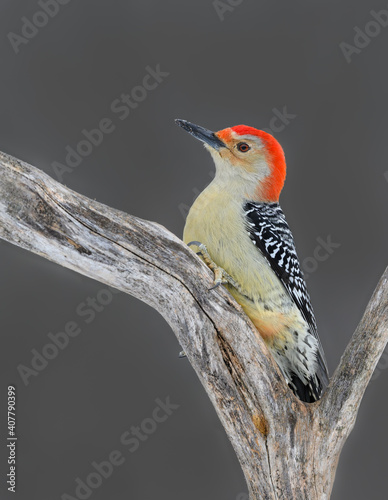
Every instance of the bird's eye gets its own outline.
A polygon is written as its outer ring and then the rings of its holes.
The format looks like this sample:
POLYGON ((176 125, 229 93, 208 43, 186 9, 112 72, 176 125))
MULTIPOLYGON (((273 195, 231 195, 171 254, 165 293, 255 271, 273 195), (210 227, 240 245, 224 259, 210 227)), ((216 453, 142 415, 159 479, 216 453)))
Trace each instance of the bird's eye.
POLYGON ((244 153, 250 150, 251 149, 249 145, 247 143, 241 142, 237 144, 237 148, 239 151, 244 153))

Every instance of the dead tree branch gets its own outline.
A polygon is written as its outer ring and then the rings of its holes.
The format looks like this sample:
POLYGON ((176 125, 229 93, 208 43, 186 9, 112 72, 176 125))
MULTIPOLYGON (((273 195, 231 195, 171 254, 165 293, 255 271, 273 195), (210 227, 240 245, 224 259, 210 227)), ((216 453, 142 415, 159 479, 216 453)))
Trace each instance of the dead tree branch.
POLYGON ((212 285, 212 274, 194 253, 180 240, 162 226, 131 216, 75 193, 37 169, 0 152, 0 238, 80 273, 134 296, 159 311, 172 328, 212 402, 240 461, 252 499, 287 499, 323 500, 329 498, 341 449, 353 426, 363 394, 388 338, 388 269, 383 275, 360 323, 349 344, 322 400, 310 405, 300 402, 288 388, 264 343, 256 338, 253 325, 225 289, 207 291, 212 285))

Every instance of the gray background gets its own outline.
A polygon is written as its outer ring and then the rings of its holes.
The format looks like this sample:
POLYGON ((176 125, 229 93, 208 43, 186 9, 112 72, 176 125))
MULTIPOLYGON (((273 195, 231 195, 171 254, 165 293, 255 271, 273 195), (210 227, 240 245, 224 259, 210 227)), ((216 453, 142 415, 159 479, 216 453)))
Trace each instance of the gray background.
MULTIPOLYGON (((308 276, 308 283, 331 373, 335 368, 387 262, 388 242, 386 224, 388 185, 386 177, 388 149, 387 132, 387 28, 347 63, 338 44, 353 41, 355 25, 363 29, 371 19, 370 10, 388 7, 384 1, 243 1, 221 21, 210 0, 71 1, 16 54, 6 36, 10 31, 20 34, 23 15, 30 19, 40 7, 30 0, 0 0, 0 149, 37 166, 54 177, 51 162, 64 161, 66 145, 74 146, 82 139, 81 130, 95 128, 101 118, 112 117, 117 129, 62 181, 74 190, 129 213, 161 223, 180 236, 184 225, 183 209, 209 181, 213 162, 201 145, 174 125, 173 118, 184 118, 216 130, 241 123, 267 129, 275 108, 297 115, 276 137, 285 149, 289 172, 281 201, 296 240, 301 261, 313 255, 319 237, 325 240, 329 234, 340 246, 308 276), (141 82, 148 64, 171 74, 122 122, 109 109, 112 101, 141 82)), ((121 293, 88 325, 76 313, 77 306, 106 287, 1 241, 0 326, 1 465, 5 466, 5 409, 7 384, 16 383, 18 392, 18 493, 14 497, 31 500, 60 499, 63 493, 74 494, 76 476, 84 479, 92 471, 91 462, 105 460, 112 450, 121 449, 127 460, 92 494, 91 499, 243 499, 246 486, 234 453, 206 395, 187 360, 178 359, 179 346, 169 327, 153 309, 121 293), (31 362, 31 349, 42 350, 49 332, 58 333, 70 319, 80 322, 82 333, 26 387, 18 375, 17 366, 31 362), (120 443, 120 434, 152 415, 155 399, 168 397, 180 407, 131 455, 120 443)), ((380 376, 369 385, 353 432, 342 453, 332 499, 387 499, 386 476, 388 453, 387 410, 388 370, 380 370, 380 376)), ((0 498, 11 498, 1 474, 0 498)))

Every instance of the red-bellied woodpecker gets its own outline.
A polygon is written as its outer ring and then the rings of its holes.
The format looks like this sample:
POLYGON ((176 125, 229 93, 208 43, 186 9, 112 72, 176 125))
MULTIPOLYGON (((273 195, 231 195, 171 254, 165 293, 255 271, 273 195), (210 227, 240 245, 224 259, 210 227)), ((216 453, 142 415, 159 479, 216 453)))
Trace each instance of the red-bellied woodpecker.
POLYGON ((267 345, 291 389, 302 401, 312 402, 318 399, 328 382, 328 373, 323 350, 318 337, 314 314, 299 263, 292 235, 279 203, 279 196, 285 181, 286 165, 283 151, 276 139, 266 132, 242 125, 224 129, 215 133, 183 120, 176 120, 178 125, 203 142, 212 156, 216 166, 216 173, 214 179, 195 201, 188 214, 183 237, 185 243, 198 247, 199 254, 215 273, 215 285, 224 284, 250 318, 267 345))

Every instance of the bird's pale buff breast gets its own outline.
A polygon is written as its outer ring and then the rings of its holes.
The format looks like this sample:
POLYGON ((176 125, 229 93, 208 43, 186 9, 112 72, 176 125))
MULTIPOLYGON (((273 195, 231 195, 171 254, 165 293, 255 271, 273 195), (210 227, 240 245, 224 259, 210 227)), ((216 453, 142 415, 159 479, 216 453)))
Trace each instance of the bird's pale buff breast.
POLYGON ((198 197, 191 208, 187 218, 183 236, 184 242, 198 241, 205 244, 213 261, 227 272, 241 285, 243 295, 233 288, 228 286, 231 293, 240 304, 258 329, 262 337, 268 342, 284 343, 295 323, 300 323, 300 316, 281 283, 273 272, 264 257, 250 239, 244 218, 243 206, 245 199, 237 200, 233 194, 226 191, 221 191, 218 186, 210 184, 198 197))

